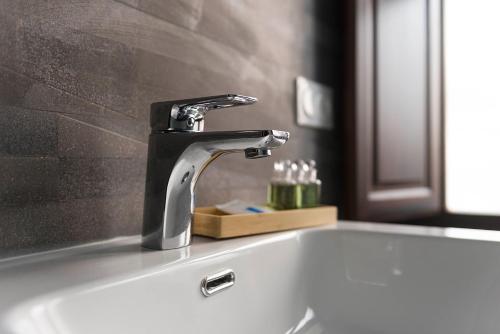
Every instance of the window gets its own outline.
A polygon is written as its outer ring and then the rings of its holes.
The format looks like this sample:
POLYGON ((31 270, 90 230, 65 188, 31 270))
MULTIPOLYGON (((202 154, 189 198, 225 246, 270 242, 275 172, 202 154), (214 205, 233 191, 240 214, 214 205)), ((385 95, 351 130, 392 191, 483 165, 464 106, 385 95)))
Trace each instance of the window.
POLYGON ((446 92, 445 97, 445 134, 446 152, 445 156, 446 166, 445 174, 446 180, 446 206, 448 211, 455 213, 500 215, 500 21, 497 16, 500 11, 500 0, 444 0, 444 52, 446 92))

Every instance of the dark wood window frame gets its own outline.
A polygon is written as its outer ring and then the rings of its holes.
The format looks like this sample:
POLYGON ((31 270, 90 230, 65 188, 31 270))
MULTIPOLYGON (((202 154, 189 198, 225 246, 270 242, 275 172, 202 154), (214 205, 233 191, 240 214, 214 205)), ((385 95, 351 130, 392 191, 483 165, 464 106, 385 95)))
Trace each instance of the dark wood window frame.
MULTIPOLYGON (((386 84, 393 79, 403 81, 398 72, 388 74, 384 73, 385 80, 380 81, 378 67, 394 58, 395 54, 378 47, 379 42, 394 37, 385 22, 379 17, 378 8, 383 8, 385 16, 388 3, 383 0, 357 0, 346 3, 346 65, 345 116, 345 134, 346 154, 345 165, 347 189, 345 199, 347 219, 394 222, 440 213, 443 201, 442 188, 441 86, 441 13, 440 0, 413 1, 414 5, 420 6, 422 19, 414 28, 415 37, 420 38, 425 49, 423 54, 412 56, 407 61, 422 67, 419 73, 420 81, 416 82, 423 91, 422 99, 414 101, 422 107, 409 112, 410 117, 397 113, 393 106, 379 112, 379 97, 386 99, 391 95, 385 95, 389 86, 379 94, 380 84, 386 84), (391 135, 376 133, 383 124, 385 129, 390 128, 391 119, 394 115, 402 121, 413 118, 421 121, 421 127, 416 135, 420 141, 420 155, 414 159, 419 165, 414 175, 419 175, 416 179, 396 166, 402 162, 401 151, 391 154, 391 144, 387 142, 391 135), (393 170, 397 175, 393 182, 389 176, 393 170), (378 62, 378 57, 385 57, 382 62, 378 62), (382 176, 386 178, 386 182, 381 182, 382 176), (382 32, 378 33, 379 25, 382 32)), ((392 124, 395 134, 391 137, 406 139, 403 127, 413 124, 392 124)), ((402 13, 409 9, 403 8, 402 13)))
MULTIPOLYGON (((377 150, 360 144, 361 139, 366 142, 366 134, 360 133, 360 129, 366 129, 366 122, 374 108, 360 111, 359 104, 366 103, 366 91, 361 92, 358 83, 361 77, 376 71, 372 63, 360 62, 372 40, 376 25, 374 21, 377 0, 344 1, 345 17, 344 91, 343 106, 345 111, 343 115, 345 152, 344 157, 344 210, 343 219, 364 220, 419 225, 500 230, 500 216, 487 216, 451 213, 446 211, 445 202, 445 148, 444 136, 445 128, 445 94, 443 45, 444 33, 443 19, 444 15, 444 0, 426 0, 434 10, 434 14, 429 16, 434 21, 430 22, 439 31, 438 42, 434 45, 440 48, 437 66, 433 70, 438 77, 434 88, 440 98, 433 102, 439 111, 434 113, 434 117, 438 117, 437 122, 432 128, 434 135, 428 152, 434 155, 434 164, 431 168, 430 179, 438 181, 431 187, 434 193, 431 201, 410 203, 398 200, 374 208, 367 200, 367 195, 370 191, 376 177, 368 173, 377 173, 372 163, 377 150), (360 40, 367 37, 369 42, 360 40), (368 161, 369 166, 363 165, 368 161), (359 173, 362 169, 366 173, 359 173)), ((376 86, 368 89, 376 93, 376 86)), ((368 48, 369 57, 373 56, 368 48)))

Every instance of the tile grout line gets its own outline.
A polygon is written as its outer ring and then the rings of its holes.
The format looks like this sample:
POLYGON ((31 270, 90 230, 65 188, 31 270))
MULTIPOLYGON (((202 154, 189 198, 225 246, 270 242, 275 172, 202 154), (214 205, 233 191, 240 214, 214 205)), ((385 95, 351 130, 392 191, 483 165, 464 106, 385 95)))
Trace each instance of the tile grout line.
MULTIPOLYGON (((80 96, 65 90, 43 81, 44 80, 37 79, 25 74, 12 69, 8 66, 4 64, 0 63, 0 67, 14 74, 22 76, 29 79, 47 86, 48 87, 56 90, 62 93, 78 99, 102 109, 108 111, 115 113, 125 118, 133 120, 137 120, 137 118, 120 112, 109 107, 86 99, 80 96)), ((22 107, 27 108, 26 105, 22 107)), ((56 112, 58 111, 53 111, 56 112)))
POLYGON ((80 120, 78 120, 67 115, 62 114, 58 114, 59 117, 64 118, 89 127, 98 130, 114 135, 119 137, 139 144, 146 145, 148 144, 138 140, 137 140, 107 129, 94 125, 85 122, 80 120))

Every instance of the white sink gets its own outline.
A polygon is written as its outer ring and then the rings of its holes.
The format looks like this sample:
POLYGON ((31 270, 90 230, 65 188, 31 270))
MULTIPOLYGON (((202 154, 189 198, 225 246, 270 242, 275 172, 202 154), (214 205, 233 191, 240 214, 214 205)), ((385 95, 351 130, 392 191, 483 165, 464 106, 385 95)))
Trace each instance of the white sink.
POLYGON ((500 245, 498 232, 349 223, 341 223, 339 228, 326 227, 221 241, 197 238, 191 247, 172 251, 151 251, 140 249, 138 238, 127 238, 0 262, 0 333, 109 333, 312 333, 357 334, 374 333, 399 334, 496 333, 500 327, 500 245), (203 277, 231 268, 237 277, 234 285, 210 297, 201 294, 200 285, 203 277))

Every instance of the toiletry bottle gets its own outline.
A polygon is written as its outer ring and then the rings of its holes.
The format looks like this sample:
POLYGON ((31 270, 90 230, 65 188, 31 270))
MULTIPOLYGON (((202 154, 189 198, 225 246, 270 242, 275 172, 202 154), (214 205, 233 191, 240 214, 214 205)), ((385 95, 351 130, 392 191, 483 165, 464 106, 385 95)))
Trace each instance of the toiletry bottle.
POLYGON ((301 208, 306 207, 304 201, 305 200, 304 196, 307 195, 307 189, 309 178, 310 169, 309 164, 302 160, 297 161, 298 168, 296 188, 297 196, 298 199, 297 204, 297 208, 301 208))
POLYGON ((268 186, 267 197, 267 205, 272 208, 277 207, 278 191, 280 184, 284 183, 285 177, 285 162, 281 160, 274 163, 273 175, 270 182, 268 186))
POLYGON ((318 179, 317 176, 316 162, 314 160, 310 160, 308 164, 309 169, 306 182, 302 188, 302 205, 304 208, 313 207, 320 205, 321 195, 321 180, 318 179))
POLYGON ((296 188, 296 180, 298 169, 297 164, 287 159, 284 163, 284 167, 283 178, 271 183, 268 189, 268 205, 277 210, 281 210, 294 209, 298 207, 298 203, 300 203, 300 194, 297 193, 296 188))

